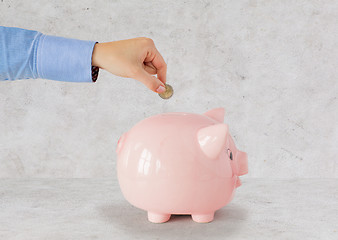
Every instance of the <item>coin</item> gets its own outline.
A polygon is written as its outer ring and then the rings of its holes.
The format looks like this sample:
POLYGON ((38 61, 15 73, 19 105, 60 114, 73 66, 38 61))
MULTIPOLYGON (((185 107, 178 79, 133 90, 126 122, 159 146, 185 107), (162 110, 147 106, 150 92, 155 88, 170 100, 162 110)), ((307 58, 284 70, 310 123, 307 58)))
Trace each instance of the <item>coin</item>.
POLYGON ((165 92, 161 93, 159 93, 159 96, 164 99, 169 99, 173 94, 173 89, 171 85, 167 84, 165 84, 165 92))

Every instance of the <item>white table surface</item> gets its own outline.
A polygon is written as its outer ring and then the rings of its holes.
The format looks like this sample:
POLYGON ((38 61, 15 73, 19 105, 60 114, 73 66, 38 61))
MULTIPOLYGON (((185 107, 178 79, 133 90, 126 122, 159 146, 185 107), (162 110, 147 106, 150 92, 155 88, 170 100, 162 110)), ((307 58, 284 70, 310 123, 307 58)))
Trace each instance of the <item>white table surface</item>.
POLYGON ((242 186, 237 190, 234 200, 228 205, 216 212, 214 221, 206 224, 201 224, 193 222, 190 216, 172 216, 169 222, 161 224, 154 224, 147 221, 146 212, 133 207, 123 198, 116 179, 0 179, 0 240, 23 239, 27 240, 44 239, 52 240, 71 239, 164 239, 267 239, 317 239, 334 240, 338 239, 338 179, 299 179, 289 180, 277 179, 273 180, 244 178, 242 186))

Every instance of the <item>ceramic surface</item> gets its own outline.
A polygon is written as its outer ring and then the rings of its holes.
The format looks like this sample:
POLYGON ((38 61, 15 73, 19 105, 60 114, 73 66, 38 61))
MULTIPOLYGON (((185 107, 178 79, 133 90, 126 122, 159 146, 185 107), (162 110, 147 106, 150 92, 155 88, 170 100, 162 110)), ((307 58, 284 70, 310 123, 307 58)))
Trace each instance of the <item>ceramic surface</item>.
POLYGON ((120 185, 125 198, 132 204, 148 212, 148 219, 152 222, 164 222, 169 220, 171 214, 191 214, 194 221, 199 222, 208 222, 213 220, 214 212, 230 202, 234 194, 235 188, 241 185, 239 176, 247 173, 247 155, 237 149, 232 138, 229 133, 228 126, 223 123, 225 110, 222 108, 211 110, 204 114, 180 113, 167 113, 154 116, 146 119, 137 124, 120 138, 117 148, 118 160, 117 169, 120 185))

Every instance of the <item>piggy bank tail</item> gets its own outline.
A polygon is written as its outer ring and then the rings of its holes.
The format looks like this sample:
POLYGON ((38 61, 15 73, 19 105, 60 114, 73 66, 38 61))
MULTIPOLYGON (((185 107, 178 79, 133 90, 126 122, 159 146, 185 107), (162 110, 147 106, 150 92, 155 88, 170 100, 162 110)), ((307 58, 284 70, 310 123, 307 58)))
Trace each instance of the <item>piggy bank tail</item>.
POLYGON ((126 138, 127 133, 124 133, 119 139, 117 145, 116 152, 118 155, 121 151, 124 145, 124 142, 126 138))

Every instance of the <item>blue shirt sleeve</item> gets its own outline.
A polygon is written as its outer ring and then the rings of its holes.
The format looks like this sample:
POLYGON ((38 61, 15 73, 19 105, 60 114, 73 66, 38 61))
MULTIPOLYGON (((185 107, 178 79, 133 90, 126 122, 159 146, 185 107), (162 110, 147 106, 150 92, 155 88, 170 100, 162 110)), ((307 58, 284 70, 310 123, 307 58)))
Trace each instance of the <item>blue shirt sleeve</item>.
POLYGON ((86 41, 46 35, 36 31, 21 29, 19 28, 5 27, 0 26, 0 80, 11 80, 33 78, 41 78, 61 81, 76 82, 92 82, 92 53, 96 41, 86 41))

